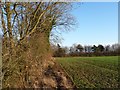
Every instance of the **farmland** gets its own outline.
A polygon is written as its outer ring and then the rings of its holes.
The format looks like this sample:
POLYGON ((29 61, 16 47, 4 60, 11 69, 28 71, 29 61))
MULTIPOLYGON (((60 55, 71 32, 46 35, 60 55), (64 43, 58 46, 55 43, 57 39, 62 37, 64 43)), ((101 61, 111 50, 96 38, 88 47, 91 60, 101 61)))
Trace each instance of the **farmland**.
POLYGON ((107 57, 70 57, 56 58, 56 61, 60 63, 63 68, 73 81, 77 87, 84 88, 100 88, 98 87, 107 88, 117 88, 118 86, 118 57, 116 56, 111 56, 107 57))

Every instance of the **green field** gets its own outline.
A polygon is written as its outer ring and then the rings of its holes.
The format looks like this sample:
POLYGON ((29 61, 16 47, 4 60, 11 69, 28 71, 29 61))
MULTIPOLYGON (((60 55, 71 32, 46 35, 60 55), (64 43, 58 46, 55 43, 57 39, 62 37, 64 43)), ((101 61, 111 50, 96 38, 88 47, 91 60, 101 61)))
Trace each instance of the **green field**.
POLYGON ((105 88, 117 88, 118 84, 118 57, 116 56, 108 56, 106 57, 71 57, 57 58, 57 62, 59 62, 64 69, 71 78, 76 85, 77 87, 84 88, 95 88, 93 87, 98 88, 100 87, 105 88))

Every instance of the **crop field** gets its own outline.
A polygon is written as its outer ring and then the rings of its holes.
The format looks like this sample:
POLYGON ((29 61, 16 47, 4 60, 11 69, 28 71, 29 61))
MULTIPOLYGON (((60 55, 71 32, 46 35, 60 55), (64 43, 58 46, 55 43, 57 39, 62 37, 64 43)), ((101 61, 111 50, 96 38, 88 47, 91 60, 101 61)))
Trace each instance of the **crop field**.
POLYGON ((59 62, 64 69, 73 81, 77 87, 82 88, 100 88, 98 87, 103 88, 117 88, 118 86, 118 59, 119 61, 118 56, 108 56, 104 57, 70 57, 56 58, 56 61, 59 62))

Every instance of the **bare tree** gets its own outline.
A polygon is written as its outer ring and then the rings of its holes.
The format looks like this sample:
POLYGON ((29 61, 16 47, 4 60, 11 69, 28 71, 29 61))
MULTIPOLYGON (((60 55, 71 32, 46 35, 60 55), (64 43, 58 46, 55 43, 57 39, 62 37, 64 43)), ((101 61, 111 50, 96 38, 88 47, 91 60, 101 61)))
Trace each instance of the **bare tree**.
POLYGON ((51 31, 52 30, 58 29, 58 27, 63 29, 66 30, 70 29, 73 24, 74 26, 73 18, 68 12, 71 7, 70 3, 50 2, 46 2, 26 3, 11 3, 7 2, 9 3, 3 3, 1 6, 2 11, 1 16, 2 29, 3 35, 2 40, 3 38, 3 46, 2 50, 3 56, 3 77, 4 75, 3 82, 3 87, 28 87, 31 85, 35 87, 35 81, 36 79, 32 76, 40 78, 40 74, 41 75, 41 79, 39 80, 42 80, 43 70, 46 66, 45 66, 49 58, 51 57, 50 52, 50 44, 49 39, 51 31), (14 79, 14 82, 11 82, 12 79, 14 79), (16 83, 18 84, 16 86, 15 82, 16 83), (32 82, 32 84, 29 83, 32 82), (36 73, 35 75, 33 74, 36 73))

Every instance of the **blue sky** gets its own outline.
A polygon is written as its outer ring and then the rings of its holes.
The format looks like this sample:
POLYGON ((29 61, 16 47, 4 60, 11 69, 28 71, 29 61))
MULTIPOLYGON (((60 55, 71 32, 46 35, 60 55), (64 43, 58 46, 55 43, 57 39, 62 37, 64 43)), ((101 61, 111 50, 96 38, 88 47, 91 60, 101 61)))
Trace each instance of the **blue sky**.
MULTIPOLYGON (((78 43, 84 45, 96 45, 100 44, 104 45, 113 44, 118 42, 118 3, 116 2, 84 2, 84 3, 80 5, 81 6, 71 11, 72 15, 74 16, 77 21, 77 27, 75 27, 75 29, 71 31, 66 33, 62 33, 62 37, 64 40, 62 42, 62 46, 70 46, 75 43, 78 43)), ((76 3, 73 4, 76 5, 76 3)))

